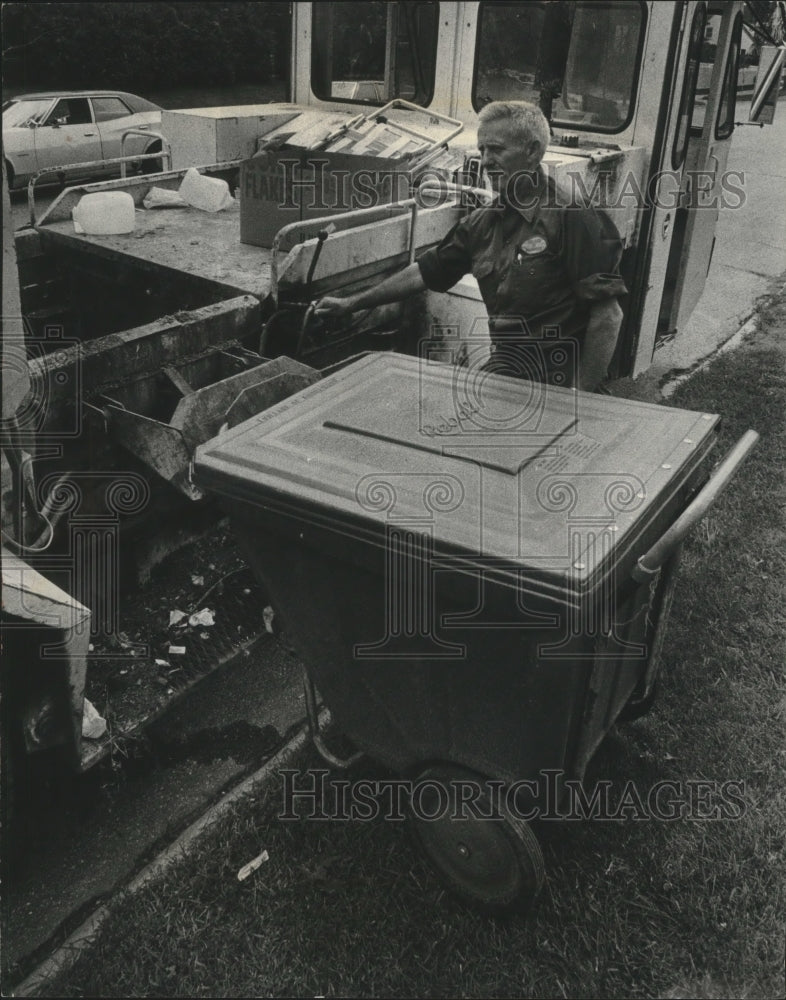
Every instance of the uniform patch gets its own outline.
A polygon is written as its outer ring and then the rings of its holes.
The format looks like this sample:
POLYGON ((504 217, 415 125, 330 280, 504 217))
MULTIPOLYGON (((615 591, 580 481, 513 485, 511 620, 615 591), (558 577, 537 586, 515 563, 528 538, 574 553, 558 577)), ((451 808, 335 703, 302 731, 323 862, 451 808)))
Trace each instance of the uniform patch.
POLYGON ((523 242, 519 247, 520 251, 528 255, 533 255, 541 253, 547 248, 547 243, 546 239, 540 236, 534 236, 523 242))

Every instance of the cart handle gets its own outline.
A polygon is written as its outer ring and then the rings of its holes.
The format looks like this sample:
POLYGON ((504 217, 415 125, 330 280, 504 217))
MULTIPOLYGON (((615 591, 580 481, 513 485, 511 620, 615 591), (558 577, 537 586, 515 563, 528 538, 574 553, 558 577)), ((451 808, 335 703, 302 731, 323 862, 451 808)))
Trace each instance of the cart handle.
POLYGON ((677 519, 648 551, 638 559, 630 574, 638 582, 645 582, 655 575, 687 534, 710 509, 730 482, 759 439, 759 433, 748 429, 731 449, 700 492, 677 519))

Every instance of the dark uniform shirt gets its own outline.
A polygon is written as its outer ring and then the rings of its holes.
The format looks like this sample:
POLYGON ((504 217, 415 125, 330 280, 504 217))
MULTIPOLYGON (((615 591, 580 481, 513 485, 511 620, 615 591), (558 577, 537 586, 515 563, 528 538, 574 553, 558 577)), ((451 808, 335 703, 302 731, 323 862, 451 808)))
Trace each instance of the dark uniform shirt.
POLYGON ((580 348, 589 322, 591 303, 625 294, 626 290, 618 271, 622 243, 613 228, 594 208, 566 206, 552 181, 539 171, 534 182, 519 200, 519 206, 499 205, 477 209, 457 224, 438 246, 423 253, 417 261, 426 287, 444 292, 470 271, 477 280, 489 316, 493 355, 488 368, 523 377, 572 385, 580 348))

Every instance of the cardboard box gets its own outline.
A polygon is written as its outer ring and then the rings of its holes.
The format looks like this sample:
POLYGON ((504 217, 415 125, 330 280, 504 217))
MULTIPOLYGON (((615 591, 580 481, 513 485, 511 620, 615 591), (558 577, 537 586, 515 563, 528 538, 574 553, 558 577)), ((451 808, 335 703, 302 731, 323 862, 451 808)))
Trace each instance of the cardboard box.
MULTIPOLYGON (((240 238, 242 243, 270 248, 277 232, 285 225, 363 208, 403 201, 410 196, 412 184, 419 169, 410 167, 405 160, 327 151, 312 151, 291 147, 263 152, 243 162, 240 171, 240 238)), ((309 234, 305 228, 297 239, 307 238, 309 234)))

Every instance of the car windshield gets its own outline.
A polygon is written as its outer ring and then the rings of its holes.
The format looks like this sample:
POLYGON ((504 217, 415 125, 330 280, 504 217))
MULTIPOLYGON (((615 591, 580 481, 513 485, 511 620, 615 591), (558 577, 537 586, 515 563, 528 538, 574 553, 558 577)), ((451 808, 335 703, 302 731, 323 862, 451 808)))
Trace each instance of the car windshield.
POLYGON ((39 123, 53 102, 51 98, 44 99, 12 101, 2 111, 2 122, 3 128, 23 127, 33 123, 39 123))

